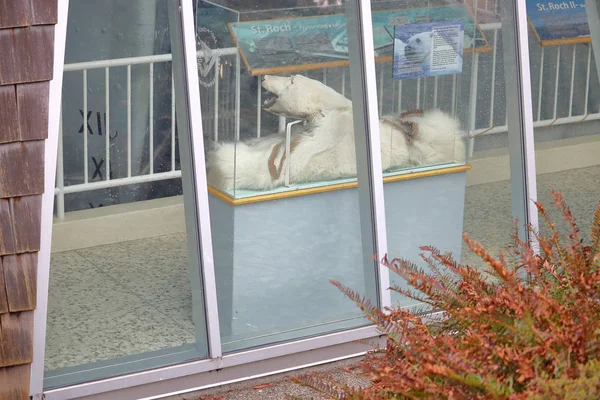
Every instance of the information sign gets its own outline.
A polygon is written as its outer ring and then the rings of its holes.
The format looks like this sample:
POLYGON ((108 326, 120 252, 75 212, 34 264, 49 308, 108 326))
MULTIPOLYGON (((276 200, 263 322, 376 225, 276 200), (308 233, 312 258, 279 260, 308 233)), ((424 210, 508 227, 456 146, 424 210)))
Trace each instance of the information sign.
MULTIPOLYGON (((230 31, 240 50, 243 61, 252 76, 345 66, 349 65, 348 42, 345 15, 329 15, 322 16, 229 23, 230 31)), ((464 52, 487 52, 492 50, 479 26, 475 24, 470 10, 465 5, 452 5, 436 7, 382 11, 372 12, 374 42, 376 62, 392 62, 394 53, 394 27, 398 25, 407 25, 451 21, 463 21, 464 52)))

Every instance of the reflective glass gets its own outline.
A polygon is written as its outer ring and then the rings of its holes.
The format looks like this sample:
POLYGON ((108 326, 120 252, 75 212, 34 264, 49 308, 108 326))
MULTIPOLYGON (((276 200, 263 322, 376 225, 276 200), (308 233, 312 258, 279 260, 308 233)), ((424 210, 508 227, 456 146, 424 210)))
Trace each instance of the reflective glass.
POLYGON ((354 115, 365 112, 352 101, 363 93, 351 93, 349 55, 358 50, 348 38, 347 9, 356 3, 310 1, 248 2, 219 1, 196 1, 196 26, 203 123, 207 155, 207 171, 221 332, 224 352, 232 351, 361 326, 368 323, 358 308, 327 281, 337 280, 374 301, 376 297, 374 262, 364 255, 372 254, 372 249, 362 249, 361 238, 371 227, 361 226, 359 192, 369 188, 357 185, 354 115))
POLYGON ((172 41, 168 15, 170 2, 159 0, 117 1, 70 1, 67 32, 62 111, 57 172, 55 217, 53 229, 45 361, 45 387, 56 387, 206 357, 207 347, 199 266, 189 261, 197 246, 197 237, 186 233, 193 222, 184 218, 184 209, 196 210, 193 188, 182 184, 181 171, 190 168, 190 164, 180 152, 173 86, 174 73, 171 60, 172 41))
MULTIPOLYGON (((515 82, 505 70, 504 59, 514 60, 514 53, 503 46, 502 24, 510 28, 514 22, 514 15, 501 15, 500 2, 471 0, 452 3, 442 0, 372 1, 374 34, 374 45, 376 49, 378 92, 388 247, 389 258, 400 257, 425 265, 420 256, 422 246, 432 246, 444 252, 451 252, 455 260, 478 266, 482 265, 462 242, 462 232, 483 243, 493 255, 509 242, 513 218, 508 137, 519 132, 509 132, 506 122, 507 114, 505 88, 515 82)), ((404 307, 419 306, 415 301, 392 292, 392 303, 404 307)), ((406 284, 397 275, 391 274, 392 283, 403 288, 406 284)))
MULTIPOLYGON (((593 213, 600 199, 600 159, 598 155, 600 150, 600 87, 598 79, 598 56, 600 37, 590 35, 590 31, 597 30, 597 13, 598 3, 593 1, 596 7, 591 9, 570 7, 562 9, 547 9, 531 13, 534 17, 529 32, 529 40, 535 140, 538 199, 544 204, 563 232, 570 228, 551 204, 554 200, 551 190, 561 191, 567 201, 583 235, 588 234, 593 218, 593 213)), ((540 221, 542 232, 548 233, 547 227, 540 221)), ((573 3, 577 5, 589 2, 578 1, 573 3)))

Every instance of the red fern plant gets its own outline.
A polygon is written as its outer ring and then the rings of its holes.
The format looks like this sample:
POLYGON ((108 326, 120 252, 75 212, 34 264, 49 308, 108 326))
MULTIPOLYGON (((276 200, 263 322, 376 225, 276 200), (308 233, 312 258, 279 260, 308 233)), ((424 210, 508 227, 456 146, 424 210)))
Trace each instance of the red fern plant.
POLYGON ((408 282, 411 289, 396 287, 390 289, 421 302, 432 309, 443 311, 443 319, 427 325, 420 316, 400 308, 391 308, 385 313, 378 310, 349 288, 332 280, 338 288, 357 304, 388 338, 386 349, 369 354, 361 366, 373 381, 367 388, 351 388, 313 374, 295 378, 298 383, 317 389, 335 399, 523 399, 531 398, 564 399, 567 393, 585 393, 586 398, 600 399, 600 203, 594 214, 589 243, 585 244, 572 214, 561 194, 553 191, 556 205, 570 228, 566 236, 561 235, 544 207, 538 203, 537 208, 549 231, 547 236, 528 228, 539 244, 539 251, 535 252, 531 244, 522 242, 514 231, 512 245, 496 258, 489 254, 482 245, 462 235, 469 248, 486 263, 480 269, 456 263, 450 254, 443 253, 432 247, 422 247, 422 257, 428 266, 427 271, 404 259, 382 260, 383 264, 408 282))

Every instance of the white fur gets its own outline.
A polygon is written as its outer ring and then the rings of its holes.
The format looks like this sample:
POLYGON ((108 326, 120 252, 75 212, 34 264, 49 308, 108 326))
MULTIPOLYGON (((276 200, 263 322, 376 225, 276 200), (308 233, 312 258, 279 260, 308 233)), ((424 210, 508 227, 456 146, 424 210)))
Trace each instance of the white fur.
MULTIPOLYGON (((290 183, 297 183, 355 177, 356 169, 352 106, 351 101, 322 83, 299 75, 290 77, 264 76, 263 87, 278 96, 276 101, 266 105, 265 110, 292 118, 303 118, 307 120, 306 126, 295 124, 292 134, 292 140, 300 135, 298 144, 282 164, 281 175, 274 180, 269 172, 268 161, 276 145, 280 144, 274 163, 279 166, 285 147, 285 134, 281 133, 237 143, 219 143, 210 151, 208 161, 208 181, 211 186, 227 191, 235 189, 267 190, 280 186, 284 183, 286 163, 290 165, 290 183)), ((380 124, 382 165, 384 170, 421 165, 427 165, 464 160, 464 143, 456 139, 456 135, 461 135, 458 121, 438 110, 431 110, 420 116, 412 115, 403 120, 418 123, 418 133, 409 141, 405 132, 399 128, 399 116, 390 116, 391 124, 382 120, 380 124)))

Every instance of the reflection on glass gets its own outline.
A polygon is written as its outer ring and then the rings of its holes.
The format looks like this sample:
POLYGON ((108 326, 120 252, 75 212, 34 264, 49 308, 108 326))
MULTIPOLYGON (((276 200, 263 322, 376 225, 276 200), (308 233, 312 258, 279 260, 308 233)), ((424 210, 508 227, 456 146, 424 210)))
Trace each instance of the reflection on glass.
POLYGON ((167 1, 140 0, 131 2, 111 1, 82 1, 70 3, 66 49, 60 144, 58 159, 56 215, 53 233, 45 365, 45 387, 54 387, 205 357, 207 352, 200 294, 192 293, 190 275, 197 278, 199 265, 188 265, 188 242, 196 242, 196 237, 187 237, 184 207, 196 207, 187 200, 188 188, 182 189, 181 169, 189 167, 180 161, 175 120, 167 1))
MULTIPOLYGON (((509 179, 504 76, 500 18, 493 2, 458 2, 450 4, 445 1, 372 1, 373 25, 385 27, 393 43, 387 47, 383 46, 380 32, 374 32, 374 43, 380 62, 377 66, 379 112, 383 121, 393 118, 408 133, 405 147, 410 160, 408 164, 384 173, 387 236, 389 257, 401 257, 426 265, 419 256, 421 246, 430 245, 453 254, 456 261, 473 262, 470 254, 463 249, 461 238, 463 231, 486 244, 493 253, 508 242, 512 217, 509 179)), ((390 146, 388 138, 391 128, 381 125, 382 155, 387 151, 394 155, 394 140, 390 146)), ((405 307, 419 305, 414 301, 392 292, 392 303, 405 307)), ((406 283, 392 273, 392 284, 404 287, 406 283)))
MULTIPOLYGON (((588 234, 593 218, 593 213, 600 197, 600 159, 597 154, 600 149, 600 87, 598 79, 597 54, 594 54, 591 40, 600 40, 600 38, 585 36, 584 43, 574 44, 557 44, 541 47, 535 35, 530 31, 529 49, 530 47, 531 72, 535 127, 534 136, 535 140, 538 199, 545 205, 563 232, 568 227, 551 204, 554 200, 550 190, 561 191, 568 203, 582 233, 588 234)), ((574 37, 573 29, 583 29, 588 27, 585 17, 579 25, 575 24, 565 33, 569 39, 574 37)), ((547 227, 540 221, 542 232, 547 233, 547 227)))
MULTIPOLYGON (((466 103, 462 116, 463 123, 472 139, 469 147, 472 152, 469 162, 472 168, 467 174, 463 231, 473 239, 481 242, 492 255, 497 255, 510 241, 515 213, 513 209, 511 186, 511 179, 516 179, 510 175, 510 156, 508 146, 509 136, 519 134, 508 130, 507 123, 507 103, 517 101, 506 97, 506 86, 515 84, 514 70, 505 71, 505 58, 514 60, 516 56, 503 46, 502 25, 511 26, 515 23, 512 17, 503 20, 500 2, 479 2, 471 0, 466 2, 471 8, 476 21, 483 32, 490 47, 489 51, 475 52, 472 56, 468 79, 462 89, 462 98, 466 103)), ((459 259, 464 263, 477 267, 482 267, 482 261, 463 243, 459 259)))
POLYGON ((368 189, 356 186, 356 163, 353 112, 363 112, 352 108, 348 54, 356 49, 349 48, 345 7, 307 1, 262 2, 197 1, 196 27, 199 56, 198 67, 202 101, 211 215, 221 330, 224 351, 231 351, 365 325, 367 321, 353 303, 346 299, 328 280, 337 280, 375 300, 374 267, 364 269, 358 191, 368 189))

